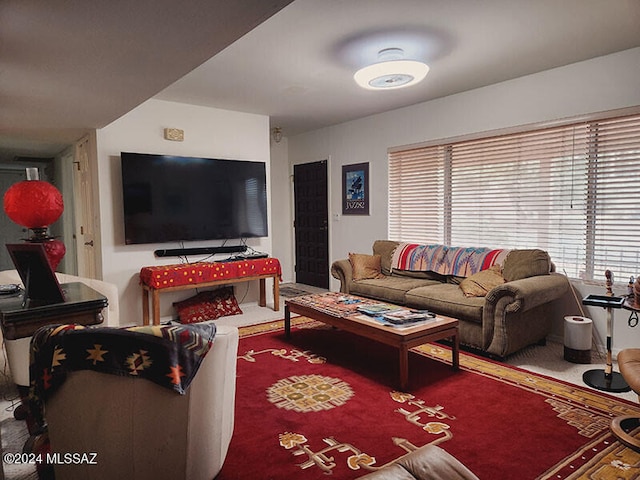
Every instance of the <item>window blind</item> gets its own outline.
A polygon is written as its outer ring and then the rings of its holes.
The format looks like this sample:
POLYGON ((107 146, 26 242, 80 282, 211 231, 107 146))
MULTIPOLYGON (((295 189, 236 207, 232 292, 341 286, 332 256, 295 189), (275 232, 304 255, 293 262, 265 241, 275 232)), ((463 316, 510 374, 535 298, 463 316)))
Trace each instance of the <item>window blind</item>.
POLYGON ((438 243, 442 238, 444 217, 442 204, 444 181, 444 165, 442 151, 443 147, 431 147, 399 152, 393 156, 393 168, 389 168, 389 238, 402 239, 408 242, 427 242, 438 243))
POLYGON ((620 275, 627 277, 640 274, 640 116, 636 116, 599 122, 591 125, 592 146, 590 153, 591 166, 588 171, 588 198, 592 205, 589 211, 590 219, 590 241, 593 245, 593 250, 588 257, 587 272, 591 268, 595 277, 601 277, 603 271, 608 268, 612 270, 617 279, 623 280, 620 275))
POLYGON ((557 268, 574 278, 603 279, 604 269, 611 269, 617 277, 636 275, 639 271, 640 225, 640 116, 589 122, 552 128, 394 152, 389 154, 389 238, 405 241, 466 246, 508 248, 541 248, 548 251, 557 268))

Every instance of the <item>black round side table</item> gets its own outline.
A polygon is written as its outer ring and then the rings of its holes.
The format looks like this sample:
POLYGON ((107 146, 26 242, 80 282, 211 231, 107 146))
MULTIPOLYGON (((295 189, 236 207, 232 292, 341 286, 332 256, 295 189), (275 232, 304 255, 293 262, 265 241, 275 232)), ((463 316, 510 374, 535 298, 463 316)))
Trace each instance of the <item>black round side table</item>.
POLYGON ((588 385, 599 390, 618 393, 631 391, 631 389, 620 373, 613 370, 612 359, 613 326, 614 314, 614 309, 619 309, 623 307, 625 301, 625 297, 618 297, 603 295, 589 295, 582 300, 583 305, 599 306, 605 308, 607 312, 607 336, 606 345, 607 351, 606 364, 604 369, 595 369, 584 372, 583 377, 583 381, 588 385))

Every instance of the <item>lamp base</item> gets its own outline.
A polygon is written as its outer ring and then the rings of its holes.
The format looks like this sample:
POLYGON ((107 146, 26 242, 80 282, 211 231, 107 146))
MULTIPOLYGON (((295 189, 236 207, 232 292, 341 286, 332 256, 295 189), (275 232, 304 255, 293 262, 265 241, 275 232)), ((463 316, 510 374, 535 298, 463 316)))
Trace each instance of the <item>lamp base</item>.
POLYGON ((30 243, 39 243, 43 244, 48 261, 53 271, 55 271, 66 252, 66 248, 64 244, 61 240, 55 238, 44 236, 46 237, 39 237, 35 236, 27 240, 30 243))

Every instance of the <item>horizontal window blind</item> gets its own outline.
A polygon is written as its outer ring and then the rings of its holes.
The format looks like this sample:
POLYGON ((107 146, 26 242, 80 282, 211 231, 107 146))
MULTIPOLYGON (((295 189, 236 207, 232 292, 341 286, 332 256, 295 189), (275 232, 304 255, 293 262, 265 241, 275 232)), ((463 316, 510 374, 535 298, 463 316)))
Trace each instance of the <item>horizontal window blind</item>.
POLYGON ((443 173, 444 175, 442 147, 431 147, 395 153, 392 161, 393 167, 389 169, 389 239, 401 239, 408 242, 439 242, 443 234, 443 173))
POLYGON ((590 258, 594 276, 598 278, 606 268, 611 269, 618 280, 640 273, 640 116, 631 117, 599 122, 591 126, 592 143, 591 152, 591 166, 588 172, 589 200, 593 204, 589 212, 590 235, 593 248, 590 258))
POLYGON ((587 140, 583 129, 574 126, 455 144, 452 151, 452 244, 509 248, 540 248, 548 251, 553 259, 566 257, 565 268, 571 266, 570 276, 578 275, 584 255, 584 192, 586 184, 585 157, 587 140))
POLYGON ((611 269, 618 279, 639 273, 640 203, 640 116, 557 127, 534 131, 394 152, 389 154, 389 238, 422 243, 441 243, 458 246, 513 248, 541 248, 548 251, 557 268, 575 278, 604 279, 604 270, 611 269))

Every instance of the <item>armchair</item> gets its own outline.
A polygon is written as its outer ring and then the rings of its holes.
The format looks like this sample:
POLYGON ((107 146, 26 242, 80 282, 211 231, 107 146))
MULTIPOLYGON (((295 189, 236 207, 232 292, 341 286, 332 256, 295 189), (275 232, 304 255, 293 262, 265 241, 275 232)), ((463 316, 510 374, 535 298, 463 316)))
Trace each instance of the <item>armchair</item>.
MULTIPOLYGON (((638 434, 638 428, 640 425, 640 418, 636 415, 620 415, 613 419, 611 425, 611 430, 615 437, 625 445, 639 453, 640 451, 640 437, 638 434)), ((635 393, 637 393, 640 401, 640 348, 628 348, 620 351, 617 356, 617 360, 621 375, 635 393)))
POLYGON ((75 370, 66 372, 64 381, 44 402, 44 416, 47 426, 51 451, 63 458, 66 453, 90 454, 85 463, 67 464, 61 463, 54 465, 55 478, 74 479, 155 479, 162 478, 200 480, 212 480, 221 469, 229 447, 234 425, 235 386, 238 333, 237 327, 218 325, 212 347, 204 358, 191 383, 182 395, 170 389, 143 378, 132 378, 136 375, 114 375, 93 370, 75 370))
POLYGON ((469 469, 453 456, 437 445, 428 444, 403 456, 380 469, 359 478, 359 480, 447 480, 453 479, 462 480, 480 480, 469 469))

